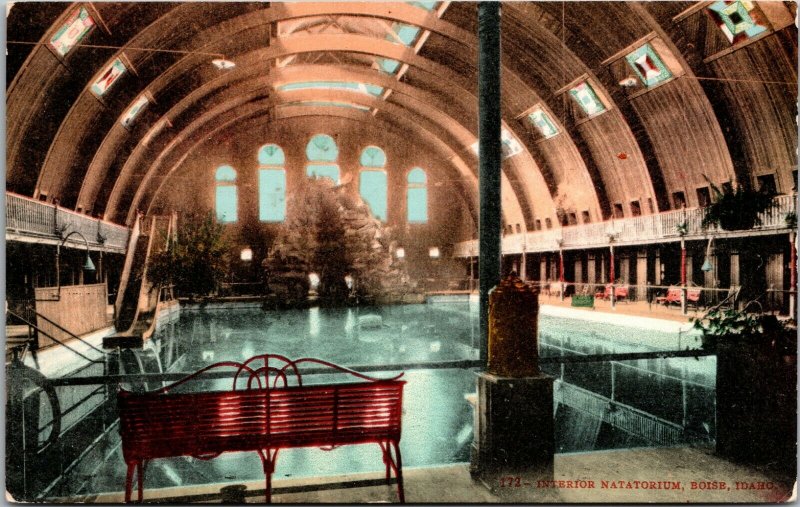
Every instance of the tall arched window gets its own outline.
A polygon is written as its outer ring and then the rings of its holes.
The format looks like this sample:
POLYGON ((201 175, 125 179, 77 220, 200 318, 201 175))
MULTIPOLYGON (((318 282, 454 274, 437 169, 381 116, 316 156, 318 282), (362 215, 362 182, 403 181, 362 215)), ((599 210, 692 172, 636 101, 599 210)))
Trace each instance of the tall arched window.
POLYGON ((215 175, 216 189, 215 207, 217 220, 222 223, 233 223, 237 221, 237 191, 236 182, 237 174, 235 169, 228 165, 224 165, 217 168, 215 175))
POLYGON ((339 184, 339 167, 336 163, 338 156, 338 149, 336 143, 332 137, 324 134, 319 134, 312 137, 307 146, 306 151, 308 161, 307 170, 307 176, 321 178, 326 177, 332 180, 335 184, 339 184))
POLYGON ((407 194, 407 217, 409 222, 418 223, 426 223, 428 220, 427 197, 427 177, 425 171, 418 167, 413 169, 408 173, 407 180, 408 185, 407 194))
POLYGON ((360 157, 360 161, 362 168, 359 179, 359 191, 361 196, 368 205, 373 215, 384 223, 387 219, 387 175, 384 169, 386 162, 386 157, 384 151, 380 148, 373 146, 369 146, 363 150, 360 157))
POLYGON ((260 165, 259 174, 259 220, 267 222, 281 222, 285 220, 286 206, 286 175, 284 167, 285 157, 283 150, 275 144, 269 144, 261 147, 258 153, 258 161, 260 165))

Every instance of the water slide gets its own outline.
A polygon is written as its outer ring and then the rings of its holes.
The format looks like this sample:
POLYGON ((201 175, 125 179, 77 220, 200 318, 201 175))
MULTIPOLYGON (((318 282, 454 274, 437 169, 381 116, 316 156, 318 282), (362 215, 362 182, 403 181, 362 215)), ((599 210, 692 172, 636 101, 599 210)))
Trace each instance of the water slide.
POLYGON ((141 347, 143 342, 151 336, 154 330, 160 301, 159 290, 150 283, 147 276, 147 265, 151 256, 166 249, 175 233, 177 220, 174 216, 155 216, 144 219, 138 218, 132 230, 115 307, 117 333, 104 339, 104 347, 141 347))

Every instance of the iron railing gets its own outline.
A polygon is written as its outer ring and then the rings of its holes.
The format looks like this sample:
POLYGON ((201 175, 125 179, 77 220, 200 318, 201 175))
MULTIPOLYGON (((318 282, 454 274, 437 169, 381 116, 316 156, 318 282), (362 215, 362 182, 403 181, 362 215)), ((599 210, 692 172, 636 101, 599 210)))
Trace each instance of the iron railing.
MULTIPOLYGON (((41 241, 56 244, 61 241, 62 233, 76 231, 82 234, 87 240, 91 249, 119 253, 124 253, 126 249, 129 229, 126 227, 65 209, 53 204, 42 202, 6 191, 6 234, 21 237, 17 239, 35 238, 41 241)), ((66 242, 82 249, 83 245, 76 239, 66 242)))
MULTIPOLYGON (((651 215, 611 220, 598 223, 567 226, 555 229, 507 235, 503 237, 501 249, 504 254, 517 254, 525 252, 548 252, 563 249, 594 248, 608 247, 611 241, 616 245, 625 245, 674 240, 680 240, 679 226, 683 226, 687 232, 683 238, 690 240, 704 239, 712 235, 716 237, 732 236, 751 233, 755 231, 770 231, 789 230, 786 219, 788 214, 796 212, 796 195, 782 195, 774 198, 774 207, 760 214, 761 224, 750 231, 728 232, 716 226, 702 227, 704 208, 690 208, 651 215)), ((478 253, 478 240, 471 240, 454 244, 454 257, 475 257, 478 253)))

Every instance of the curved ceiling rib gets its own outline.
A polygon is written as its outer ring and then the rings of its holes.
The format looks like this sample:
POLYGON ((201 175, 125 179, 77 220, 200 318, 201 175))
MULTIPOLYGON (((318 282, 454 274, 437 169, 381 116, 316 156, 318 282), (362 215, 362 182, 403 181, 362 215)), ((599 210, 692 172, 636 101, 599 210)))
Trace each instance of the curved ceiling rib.
MULTIPOLYGON (((452 154, 449 158, 456 157, 464 144, 475 140, 470 132, 450 118, 429 108, 401 107, 393 103, 381 102, 376 98, 355 92, 307 90, 303 91, 281 92, 271 94, 269 106, 305 101, 344 102, 373 107, 379 104, 384 112, 410 124, 423 128, 435 138, 444 140, 452 154)), ((120 178, 121 185, 112 194, 107 212, 113 217, 117 217, 120 200, 134 188, 138 188, 136 195, 129 209, 146 207, 149 203, 139 203, 140 199, 149 193, 147 189, 151 178, 168 176, 159 174, 159 168, 168 156, 180 159, 188 148, 184 146, 183 150, 172 154, 173 149, 180 143, 192 136, 199 138, 208 138, 208 133, 201 130, 205 125, 212 125, 219 120, 217 116, 241 107, 252 99, 260 97, 260 92, 256 91, 245 97, 239 92, 237 103, 225 103, 213 111, 204 114, 203 118, 192 122, 186 129, 175 136, 168 146, 160 150, 159 155, 142 176, 142 180, 134 185, 120 178)), ((509 219, 519 221, 513 209, 519 209, 519 203, 505 211, 514 217, 509 219)), ((460 178, 466 178, 475 183, 473 167, 469 174, 460 174, 460 178)), ((513 190, 505 183, 507 193, 513 190)), ((137 165, 131 164, 131 171, 137 165)), ((129 221, 133 215, 129 213, 128 217, 129 221)), ((176 166, 170 166, 170 172, 176 166)))
MULTIPOLYGON (((409 22, 421 23, 425 29, 429 29, 446 34, 451 37, 461 36, 463 40, 469 40, 463 32, 442 22, 433 14, 420 15, 417 8, 408 7, 405 13, 393 9, 377 8, 373 5, 361 6, 357 5, 349 6, 343 11, 347 13, 377 15, 384 14, 390 19, 396 19, 409 22)), ((278 19, 282 17, 290 18, 294 16, 300 17, 310 14, 317 14, 333 12, 329 4, 316 5, 306 4, 311 6, 299 8, 295 5, 290 8, 284 9, 286 13, 280 13, 281 9, 277 9, 272 12, 272 16, 258 16, 254 13, 242 16, 250 18, 254 17, 258 18, 257 22, 244 26, 249 27, 255 26, 269 19, 278 19)), ((98 183, 88 173, 83 186, 89 188, 88 193, 86 188, 81 189, 81 195, 78 201, 78 207, 89 209, 93 207, 86 195, 96 194, 98 183)), ((110 158, 107 154, 97 153, 94 160, 106 161, 110 158)), ((193 58, 181 60, 180 65, 186 66, 195 63, 193 58)), ((113 148, 117 145, 108 142, 108 148, 113 148)), ((91 164, 90 169, 95 172, 96 164, 91 164)), ((391 55, 399 59, 404 59, 399 54, 391 55)), ((401 47, 396 47, 402 51, 410 51, 401 47)), ((237 24, 237 28, 241 30, 243 25, 237 24)), ((554 186, 551 181, 547 183, 550 187, 554 186)), ((530 216, 528 216, 526 222, 530 222, 530 216)), ((515 180, 525 180, 519 177, 515 180)))
MULTIPOLYGON (((46 46, 53 31, 79 4, 67 5, 44 33, 16 72, 8 91, 8 187, 86 211, 107 210, 119 218, 131 214, 137 203, 150 205, 164 177, 194 144, 187 142, 221 117, 234 122, 258 116, 258 112, 237 116, 232 109, 260 104, 272 108, 317 96, 346 100, 370 108, 363 121, 391 123, 410 130, 419 121, 459 168, 455 172, 474 178, 476 158, 470 147, 475 142, 477 37, 474 4, 446 3, 430 11, 406 3, 296 3, 258 4, 119 4, 89 4, 105 23, 87 39, 85 47, 58 60, 46 46), (98 101, 86 84, 115 58, 124 55, 134 68, 110 96, 98 101), (279 90, 279 85, 314 81, 358 82, 381 87, 379 94, 279 90), (128 106, 145 91, 154 99, 132 129, 119 124, 128 106), (221 73, 208 63, 212 55, 234 60, 236 68, 221 73), (52 111, 56 122, 44 127, 39 120, 52 111), (397 61, 398 71, 383 68, 386 61, 397 61), (39 141, 36 148, 25 145, 28 138, 39 141)), ((693 33, 679 18, 684 9, 626 3, 523 3, 507 3, 503 10, 503 127, 521 143, 523 153, 502 162, 511 215, 530 229, 535 219, 555 216, 557 207, 604 217, 619 206, 627 216, 650 199, 652 212, 669 208, 672 193, 685 193, 694 206, 694 190, 708 178, 718 184, 730 178, 748 181, 766 171, 781 171, 780 179, 789 180, 796 164, 793 115, 771 111, 773 94, 782 109, 787 90, 733 84, 737 73, 757 81, 766 55, 787 55, 780 42, 797 31, 792 25, 761 42, 709 62, 703 61, 706 32, 693 33), (635 93, 619 84, 620 72, 632 72, 625 63, 626 54, 655 39, 676 63, 670 81, 635 93), (575 113, 568 89, 587 76, 608 105, 606 112, 587 118, 575 113), (527 122, 527 115, 536 104, 548 111, 560 134, 545 139, 527 122), (777 133, 759 138, 757 117, 777 124, 777 133), (694 72, 733 82, 711 86, 694 72), (619 29, 608 33, 608 16, 615 18, 619 29), (684 143, 673 142, 685 132, 692 132, 684 143)), ((778 82, 787 69, 796 82, 791 57, 765 73, 778 82)), ((339 108, 321 107, 314 114, 343 115, 339 108)))

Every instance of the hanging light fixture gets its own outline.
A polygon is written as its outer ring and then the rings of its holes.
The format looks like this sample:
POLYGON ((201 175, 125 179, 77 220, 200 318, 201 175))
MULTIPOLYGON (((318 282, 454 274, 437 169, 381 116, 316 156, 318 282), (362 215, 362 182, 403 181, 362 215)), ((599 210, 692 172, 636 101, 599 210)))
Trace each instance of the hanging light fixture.
POLYGON ((83 269, 88 272, 95 272, 96 268, 90 256, 88 251, 87 250, 86 260, 85 265, 84 263, 83 269))
POLYGON ((706 253, 703 265, 702 264, 701 270, 705 272, 709 272, 713 270, 713 266, 710 260, 711 258, 711 249, 713 238, 709 238, 707 246, 706 253))

